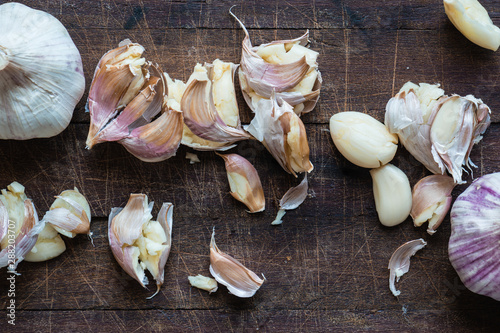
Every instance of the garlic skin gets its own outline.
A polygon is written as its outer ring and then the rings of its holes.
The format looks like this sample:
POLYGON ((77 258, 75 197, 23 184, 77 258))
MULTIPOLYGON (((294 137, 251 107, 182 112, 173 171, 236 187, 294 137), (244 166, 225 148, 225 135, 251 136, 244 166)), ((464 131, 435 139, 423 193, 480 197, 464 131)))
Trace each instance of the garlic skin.
POLYGON ((208 291, 210 294, 217 291, 218 289, 217 281, 215 279, 198 274, 197 276, 188 276, 189 283, 194 287, 204 290, 208 291))
POLYGON ((8 139, 25 140, 33 138, 43 138, 55 136, 64 130, 70 122, 75 107, 83 95, 85 88, 85 81, 80 53, 76 47, 64 26, 53 16, 40 10, 36 10, 18 3, 5 3, 0 6, 0 74, 0 139, 8 139))
POLYGON ((401 292, 398 290, 396 290, 395 283, 399 281, 400 277, 409 271, 410 263, 410 258, 418 251, 426 246, 427 244, 422 238, 410 241, 402 245, 394 252, 389 261, 388 268, 390 270, 389 283, 389 287, 391 291, 395 297, 399 296, 401 292))
POLYGON ((287 210, 292 210, 298 208, 303 202, 307 198, 308 192, 308 185, 307 174, 305 174, 304 178, 299 185, 291 188, 284 194, 280 201, 279 206, 279 210, 275 219, 271 224, 274 225, 278 225, 282 224, 282 218, 285 214, 287 210))
POLYGON ((461 280, 467 288, 475 293, 488 296, 500 302, 500 247, 500 222, 498 218, 500 210, 500 173, 492 173, 476 179, 463 193, 458 196, 453 205, 450 213, 451 227, 451 234, 448 246, 449 259, 461 280))
POLYGON ((253 296, 263 283, 265 279, 260 279, 255 273, 247 268, 237 260, 225 253, 219 250, 215 242, 215 231, 213 231, 210 246, 210 273, 218 282, 226 286, 231 294, 243 298, 248 298, 253 296))
POLYGON ((396 154, 398 139, 396 135, 390 133, 386 126, 367 114, 352 111, 336 113, 330 119, 330 134, 335 145, 342 155, 353 164, 366 168, 377 168, 390 162, 396 154))
POLYGON ((385 226, 390 227, 395 226, 406 220, 410 213, 412 206, 412 193, 408 178, 403 171, 391 164, 387 164, 378 168, 369 171, 373 181, 373 190, 376 208, 380 222, 385 226))
POLYGON ((32 201, 26 197, 24 185, 14 182, 1 191, 0 200, 0 222, 2 226, 0 230, 7 230, 0 242, 0 268, 8 266, 9 271, 15 271, 18 265, 31 250, 37 241, 38 235, 44 229, 45 223, 43 220, 39 221, 35 207, 32 201), (13 243, 8 231, 13 229, 15 235, 15 239, 13 243), (12 246, 15 246, 15 256, 8 252, 10 248, 12 252, 12 246), (7 228, 4 227, 7 223, 7 228))
POLYGON ((485 8, 476 0, 444 0, 443 2, 446 14, 455 27, 468 39, 472 42, 484 48, 496 51, 500 45, 500 28, 494 25, 485 8))
POLYGON ((248 208, 250 213, 261 212, 265 210, 265 198, 259 175, 254 167, 248 160, 237 154, 216 154, 224 159, 228 179, 231 191, 230 194, 237 200, 245 204, 248 208))
POLYGON ((430 175, 420 180, 414 187, 412 191, 412 206, 410 214, 413 218, 414 224, 417 228, 427 221, 429 222, 427 231, 430 235, 434 234, 450 209, 452 200, 451 193, 456 184, 451 177, 444 175, 430 175))
POLYGON ((44 228, 40 233, 36 242, 31 251, 27 253, 24 260, 28 262, 40 262, 49 260, 54 258, 62 254, 66 249, 65 243, 58 232, 54 227, 47 223, 44 228))
POLYGON ((314 168, 309 159, 309 147, 305 127, 302 121, 293 111, 291 106, 287 102, 272 95, 270 100, 261 98, 255 110, 255 115, 250 124, 244 128, 264 145, 271 154, 282 167, 286 171, 297 177, 297 173, 304 172, 311 172, 314 168))
POLYGON ((146 194, 131 194, 128 202, 124 208, 113 208, 109 216, 108 225, 108 236, 111 249, 116 260, 126 273, 136 280, 144 287, 149 283, 145 273, 146 268, 151 274, 157 283, 157 291, 150 298, 154 297, 159 291, 164 281, 164 268, 171 249, 171 237, 173 218, 173 204, 164 202, 157 216, 157 221, 153 221, 151 213, 153 206, 153 202, 149 203, 146 194))
POLYGON ((269 99, 275 93, 277 98, 282 99, 292 106, 295 113, 300 116, 313 110, 319 98, 322 81, 321 74, 318 69, 317 57, 319 53, 307 48, 309 32, 295 39, 287 40, 280 40, 254 47, 251 43, 248 31, 243 24, 230 10, 230 14, 235 18, 245 32, 245 37, 242 43, 242 55, 240 63, 239 77, 241 89, 246 102, 252 111, 255 111, 260 100, 269 99))

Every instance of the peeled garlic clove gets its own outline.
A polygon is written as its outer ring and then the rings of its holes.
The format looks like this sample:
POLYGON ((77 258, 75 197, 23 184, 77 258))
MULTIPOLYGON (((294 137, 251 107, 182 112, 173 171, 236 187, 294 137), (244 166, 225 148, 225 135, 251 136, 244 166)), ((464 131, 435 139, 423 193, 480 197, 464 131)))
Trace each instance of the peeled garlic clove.
POLYGON ((260 100, 255 111, 255 116, 250 123, 245 129, 264 145, 271 154, 282 167, 286 171, 297 177, 296 173, 305 172, 311 172, 314 168, 309 159, 309 148, 306 131, 303 123, 299 117, 294 113, 291 106, 283 100, 279 100, 273 95, 270 100, 264 99, 260 100))
POLYGON ((259 175, 254 167, 248 160, 237 154, 225 154, 227 155, 217 154, 224 159, 227 175, 231 190, 231 194, 234 198, 243 203, 248 207, 250 213, 260 212, 265 209, 265 198, 259 175))
POLYGON ((191 130, 193 134, 203 139, 227 144, 242 140, 248 139, 249 135, 241 128, 239 117, 239 113, 234 88, 234 76, 237 66, 232 63, 226 63, 217 59, 211 64, 206 64, 203 66, 197 64, 193 73, 189 79, 181 101, 181 109, 184 113, 184 120, 187 127, 191 130))
POLYGON ((296 186, 289 189, 280 200, 280 208, 275 219, 271 224, 274 225, 278 225, 282 223, 282 218, 285 214, 287 210, 292 210, 298 208, 306 198, 308 194, 308 185, 307 174, 305 174, 304 178, 299 185, 296 186))
POLYGON ((438 99, 445 94, 443 89, 439 88, 439 84, 433 85, 422 83, 418 85, 411 82, 407 82, 394 97, 390 99, 386 106, 385 120, 385 124, 391 133, 397 134, 402 145, 420 162, 430 171, 435 174, 440 174, 443 172, 435 160, 431 152, 430 127, 429 119, 435 115, 435 107, 438 99))
POLYGON ((431 151, 443 173, 446 169, 451 175, 456 183, 462 183, 462 166, 464 165, 471 169, 471 165, 475 166, 470 159, 469 155, 473 145, 477 143, 482 139, 482 135, 491 123, 490 118, 490 109, 480 100, 471 95, 464 97, 453 95, 453 96, 440 99, 437 106, 438 110, 435 115, 430 129, 431 151))
POLYGON ((410 214, 413 218, 414 224, 417 227, 428 221, 429 223, 427 231, 430 235, 434 234, 446 215, 450 208, 452 200, 451 193, 456 184, 451 177, 444 175, 433 175, 422 178, 414 187, 412 193, 412 206, 410 214))
POLYGON ((380 222, 384 225, 389 227, 397 225, 401 223, 409 216, 412 206, 412 197, 411 188, 407 176, 398 168, 391 164, 387 164, 378 168, 369 171, 373 181, 373 189, 376 208, 380 222))
POLYGON ((445 0, 443 1, 446 14, 455 27, 468 39, 472 42, 484 48, 496 51, 500 45, 500 28, 494 25, 485 8, 476 0, 445 0))
POLYGON ((7 223, 7 232, 0 241, 0 268, 8 266, 8 271, 15 271, 18 265, 33 247, 37 241, 38 235, 44 228, 45 224, 43 220, 39 221, 35 207, 31 200, 26 197, 24 185, 14 182, 1 191, 0 200, 4 208, 0 210, 0 223, 4 224, 7 223), (12 249, 16 249, 13 254, 12 249))
POLYGON ((51 224, 54 229, 65 236, 72 238, 79 234, 90 234, 90 224, 91 218, 90 207, 86 198, 75 187, 74 190, 68 190, 61 192, 51 206, 49 211, 45 214, 44 218, 45 222, 51 224))
POLYGON ((113 208, 109 217, 108 228, 108 236, 113 255, 121 267, 144 287, 149 283, 145 273, 146 268, 151 274, 157 283, 157 291, 151 297, 155 296, 159 291, 164 279, 164 269, 171 247, 171 239, 173 207, 172 203, 164 203, 161 208, 156 221, 152 221, 151 211, 153 206, 153 202, 149 203, 146 194, 132 194, 125 208, 113 208))
POLYGON ((210 246, 210 273, 218 282, 226 286, 230 293, 238 297, 245 298, 252 297, 261 286, 265 280, 259 278, 255 273, 247 268, 237 260, 225 253, 219 250, 215 242, 215 231, 213 231, 210 246))
POLYGON ((428 244, 422 239, 413 240, 406 243, 402 245, 394 252, 389 261, 388 269, 390 270, 389 283, 390 289, 394 296, 399 296, 401 292, 398 290, 396 290, 395 283, 399 281, 400 277, 409 271, 410 263, 410 258, 418 251, 428 244))
POLYGON ((251 43, 248 32, 242 22, 230 11, 231 15, 236 19, 245 32, 245 37, 242 43, 242 54, 239 74, 240 84, 245 100, 253 112, 261 99, 270 99, 272 94, 276 94, 276 98, 281 98, 293 107, 294 112, 299 115, 312 111, 319 97, 322 80, 317 61, 318 53, 307 48, 309 32, 296 39, 275 41, 255 47, 251 43))
POLYGON ((398 139, 396 135, 389 132, 386 126, 367 114, 359 112, 341 112, 334 115, 330 118, 330 134, 335 145, 341 154, 352 163, 365 168, 376 168, 386 164, 392 160, 396 152, 397 148, 398 139))
POLYGON ((61 237, 56 229, 47 223, 44 228, 40 233, 36 242, 31 251, 27 253, 25 257, 25 261, 32 262, 40 262, 49 260, 54 258, 58 256, 63 253, 66 249, 65 243, 61 237))
POLYGON ((208 291, 209 293, 216 292, 218 289, 217 281, 215 279, 198 274, 197 276, 188 276, 188 279, 191 285, 191 286, 204 290, 208 291))
POLYGON ((42 11, 33 9, 18 3, 4 3, 0 7, 0 139, 9 139, 24 140, 34 138, 42 138, 55 136, 64 130, 70 122, 75 107, 83 95, 85 88, 85 81, 80 54, 64 26, 53 16, 42 11))

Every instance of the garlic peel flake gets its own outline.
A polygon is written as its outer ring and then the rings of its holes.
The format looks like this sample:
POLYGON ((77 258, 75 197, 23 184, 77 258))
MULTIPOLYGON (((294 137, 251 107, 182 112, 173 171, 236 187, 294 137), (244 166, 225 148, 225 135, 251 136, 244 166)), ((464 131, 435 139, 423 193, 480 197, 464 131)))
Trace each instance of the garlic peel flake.
POLYGON ((410 263, 410 258, 419 250, 426 246, 428 244, 421 238, 419 239, 410 241, 400 246, 392 255, 389 261, 388 269, 390 270, 389 283, 390 289, 394 296, 399 296, 401 292, 398 290, 396 290, 395 283, 399 281, 400 277, 409 271, 410 263))
POLYGON ((282 218, 285 214, 287 210, 292 210, 298 208, 303 202, 306 198, 308 194, 308 185, 307 174, 305 174, 304 178, 299 185, 291 188, 284 194, 280 201, 280 207, 275 220, 270 224, 274 225, 278 225, 282 223, 282 218))

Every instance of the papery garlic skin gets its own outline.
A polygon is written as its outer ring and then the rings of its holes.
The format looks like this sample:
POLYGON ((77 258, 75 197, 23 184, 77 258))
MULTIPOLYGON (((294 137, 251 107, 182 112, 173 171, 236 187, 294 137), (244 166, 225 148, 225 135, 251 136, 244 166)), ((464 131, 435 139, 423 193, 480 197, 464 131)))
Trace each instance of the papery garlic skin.
POLYGON ((113 208, 108 220, 108 232, 109 242, 114 256, 121 267, 144 287, 149 283, 145 273, 146 268, 151 274, 157 283, 157 291, 150 298, 158 293, 164 280, 164 268, 171 249, 171 237, 173 217, 173 204, 164 202, 158 214, 157 221, 153 221, 151 213, 153 206, 153 202, 149 203, 146 194, 131 194, 127 205, 123 208, 113 208))
POLYGON ((458 196, 453 205, 450 213, 451 227, 451 234, 448 246, 449 259, 464 285, 473 292, 490 297, 500 302, 500 221, 498 217, 500 213, 500 173, 492 173, 476 179, 463 193, 458 196))
POLYGON ((496 51, 500 45, 500 28, 494 25, 485 8, 476 0, 445 0, 443 1, 446 14, 455 27, 468 39, 472 42, 484 48, 496 51))
POLYGON ((210 273, 217 281, 227 287, 230 293, 238 297, 244 298, 248 298, 253 296, 263 283, 265 279, 260 279, 254 272, 245 267, 242 263, 225 253, 219 250, 215 242, 215 231, 213 231, 210 246, 210 273))
POLYGON ((341 154, 352 163, 365 168, 377 168, 390 162, 396 154, 398 139, 396 135, 390 133, 386 126, 367 114, 351 111, 337 113, 330 118, 330 134, 335 145, 341 154))
POLYGON ((210 293, 216 292, 218 289, 217 281, 215 279, 198 274, 197 276, 188 276, 189 283, 194 287, 204 290, 208 291, 210 293))
POLYGON ((398 168, 391 164, 387 164, 378 168, 369 171, 373 181, 373 190, 376 209, 380 222, 385 226, 391 227, 399 224, 406 220, 410 213, 412 205, 412 193, 408 178, 405 173, 398 168))
POLYGON ((409 271, 410 263, 410 258, 418 251, 428 244, 421 238, 407 242, 399 247, 392 255, 389 261, 388 268, 390 269, 389 282, 389 287, 394 296, 399 296, 401 292, 398 290, 396 290, 395 283, 399 281, 400 277, 409 271))
POLYGON ((64 130, 70 122, 75 107, 83 95, 85 88, 85 78, 80 54, 64 26, 53 16, 45 12, 33 9, 18 3, 4 3, 0 8, 0 139, 9 139, 24 140, 34 138, 43 138, 55 136, 64 130))
POLYGON ((25 257, 25 261, 30 262, 40 262, 49 260, 54 258, 60 255, 66 250, 66 246, 63 240, 57 230, 53 227, 50 224, 46 223, 44 229, 40 233, 36 242, 31 251, 27 253, 25 257))
POLYGON ((430 235, 434 234, 450 209, 452 200, 451 193, 456 184, 451 177, 444 175, 430 175, 420 180, 414 187, 412 191, 412 208, 410 214, 413 218, 414 224, 417 227, 428 221, 429 222, 427 231, 430 235))
POLYGON ((265 197, 260 178, 256 170, 248 160, 237 154, 217 154, 224 159, 229 183, 231 191, 230 193, 234 198, 243 203, 248 207, 250 213, 262 212, 265 208, 265 197))
POLYGON ((298 208, 303 202, 307 198, 308 192, 308 185, 307 174, 305 174, 304 178, 299 185, 291 188, 284 194, 280 201, 279 209, 275 220, 270 224, 274 225, 278 225, 282 224, 282 218, 285 214, 287 210, 292 210, 298 208))

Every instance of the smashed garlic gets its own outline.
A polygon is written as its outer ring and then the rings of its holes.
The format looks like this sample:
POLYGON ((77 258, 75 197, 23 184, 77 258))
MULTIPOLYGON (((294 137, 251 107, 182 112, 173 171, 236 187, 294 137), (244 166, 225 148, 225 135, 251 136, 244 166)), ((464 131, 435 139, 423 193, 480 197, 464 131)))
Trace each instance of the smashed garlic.
POLYGON ((249 213, 262 212, 265 208, 265 198, 259 175, 254 167, 248 160, 237 154, 216 154, 224 159, 229 183, 231 191, 230 193, 234 198, 243 203, 248 207, 249 213))
POLYGON ((291 188, 284 194, 280 201, 279 205, 279 209, 277 215, 275 219, 271 224, 276 225, 282 224, 282 218, 285 214, 287 210, 292 210, 298 208, 306 198, 308 194, 308 185, 307 174, 305 174, 304 178, 299 185, 291 188))
POLYGON ((25 257, 25 261, 32 262, 40 262, 52 259, 60 255, 66 250, 66 246, 63 240, 58 232, 54 227, 47 223, 44 228, 40 233, 36 242, 31 251, 27 253, 25 257))
POLYGON ((396 290, 395 283, 399 281, 400 277, 409 271, 410 263, 410 258, 418 251, 428 244, 422 239, 413 240, 406 243, 400 246, 392 255, 389 261, 388 268, 390 270, 389 279, 389 287, 394 296, 399 296, 401 292, 398 290, 396 290))
POLYGON ((231 294, 243 298, 248 298, 253 296, 263 283, 265 279, 260 279, 255 273, 247 268, 237 260, 225 253, 219 250, 215 242, 215 230, 213 230, 210 245, 210 273, 218 282, 226 286, 231 294))
POLYGON ((484 48, 496 51, 500 45, 500 28, 494 25, 485 8, 476 0, 445 0, 443 1, 446 14, 455 27, 468 39, 472 42, 484 48))
POLYGON ((391 164, 387 164, 378 168, 369 171, 373 181, 373 190, 376 209, 380 222, 385 226, 391 227, 400 224, 409 216, 412 205, 412 197, 411 188, 407 176, 398 168, 391 164))
POLYGON ((204 290, 208 291, 210 293, 216 292, 218 289, 217 281, 215 279, 198 274, 197 276, 188 276, 189 283, 194 287, 204 290))
POLYGON ((12 2, 0 5, 0 139, 9 139, 24 140, 34 138, 43 138, 55 136, 64 130, 70 122, 75 107, 83 95, 85 88, 85 78, 80 54, 64 26, 55 17, 45 12, 33 9, 21 4, 12 2))
POLYGON ((124 208, 113 208, 109 216, 108 227, 109 242, 114 256, 121 267, 144 287, 149 283, 145 273, 146 268, 151 274, 157 283, 157 290, 150 298, 154 297, 159 291, 164 280, 164 268, 170 252, 173 215, 173 204, 164 202, 157 216, 157 221, 153 221, 151 213, 153 206, 153 202, 149 203, 146 194, 131 194, 129 200, 124 208))

